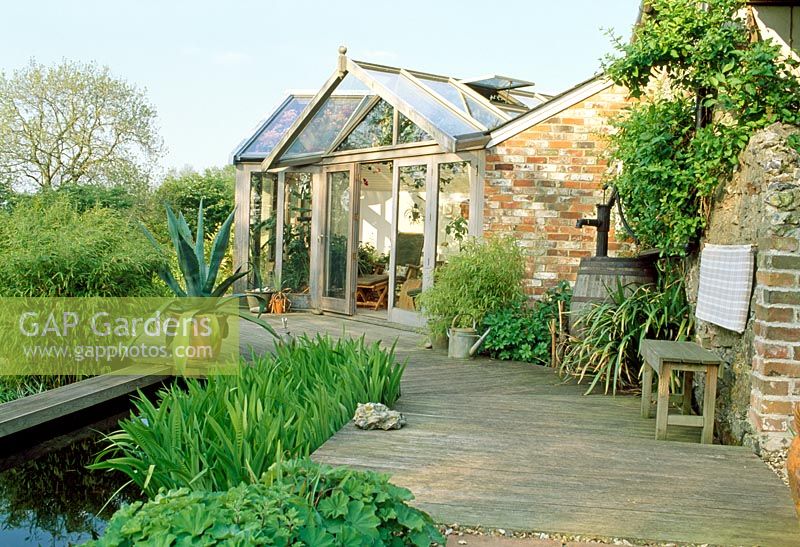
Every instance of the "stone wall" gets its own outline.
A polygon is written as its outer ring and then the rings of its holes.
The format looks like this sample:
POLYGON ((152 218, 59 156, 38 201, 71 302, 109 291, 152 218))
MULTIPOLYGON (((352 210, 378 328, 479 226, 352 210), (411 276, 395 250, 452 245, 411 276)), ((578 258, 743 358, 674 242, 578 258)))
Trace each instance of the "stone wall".
MULTIPOLYGON (((722 188, 713 203, 705 242, 717 244, 757 244, 757 258, 755 284, 747 327, 741 335, 699 320, 697 330, 698 340, 702 345, 719 353, 727 361, 722 371, 717 407, 718 432, 725 442, 753 446, 757 451, 777 449, 787 442, 792 405, 800 403, 800 271, 800 155, 787 144, 788 136, 797 129, 776 124, 753 136, 740 159, 740 168, 731 181, 722 188)), ((694 303, 697 293, 699 260, 695 257, 690 261, 689 296, 694 303)))
MULTIPOLYGON (((605 136, 609 130, 608 119, 619 114, 626 103, 626 90, 618 87, 609 87, 487 150, 485 174, 484 234, 512 235, 525 250, 528 258, 525 284, 528 295, 537 296, 563 279, 575 282, 580 258, 594 255, 596 230, 590 228, 578 229, 574 226, 579 218, 596 216, 595 204, 604 200, 602 186, 607 168, 603 153, 606 147, 605 136)), ((609 239, 609 249, 612 255, 621 249, 612 232, 609 239)))

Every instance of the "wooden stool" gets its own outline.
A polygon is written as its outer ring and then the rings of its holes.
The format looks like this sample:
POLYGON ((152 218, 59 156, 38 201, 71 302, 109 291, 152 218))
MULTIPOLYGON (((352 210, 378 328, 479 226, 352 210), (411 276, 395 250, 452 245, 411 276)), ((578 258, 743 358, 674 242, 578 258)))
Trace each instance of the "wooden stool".
POLYGON ((718 370, 722 360, 715 354, 691 342, 680 342, 649 340, 642 340, 640 347, 640 352, 645 362, 643 372, 641 417, 650 418, 652 403, 652 383, 654 370, 658 377, 656 428, 655 439, 660 440, 666 439, 668 425, 702 427, 701 443, 713 444, 714 415, 718 370), (684 371, 684 390, 682 402, 682 415, 669 415, 670 389, 671 371, 684 371), (700 416, 691 415, 691 403, 693 375, 698 372, 706 374, 706 378, 702 412, 700 416))

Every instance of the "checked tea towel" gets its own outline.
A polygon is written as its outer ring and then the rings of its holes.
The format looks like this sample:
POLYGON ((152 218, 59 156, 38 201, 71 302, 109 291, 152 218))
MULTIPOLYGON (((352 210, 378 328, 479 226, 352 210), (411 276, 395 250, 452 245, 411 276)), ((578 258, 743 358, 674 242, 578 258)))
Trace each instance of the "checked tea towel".
POLYGON ((739 333, 743 332, 746 326, 753 282, 754 250, 751 245, 718 245, 706 244, 701 254, 700 269, 700 278, 696 314, 697 318, 739 333))

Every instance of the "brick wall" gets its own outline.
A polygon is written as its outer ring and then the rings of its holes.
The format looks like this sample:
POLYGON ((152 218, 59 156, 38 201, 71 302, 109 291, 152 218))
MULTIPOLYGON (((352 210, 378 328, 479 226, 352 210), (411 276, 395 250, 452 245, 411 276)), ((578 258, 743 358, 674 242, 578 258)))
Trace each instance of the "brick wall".
MULTIPOLYGON (((757 244, 756 276, 747 328, 741 335, 699 320, 697 330, 698 340, 702 345, 719 353, 724 359, 717 402, 717 430, 724 442, 753 446, 756 451, 773 451, 788 442, 790 417, 793 405, 800 404, 800 155, 787 145, 787 137, 797 129, 776 124, 754 135, 740 159, 740 168, 731 181, 724 186, 713 204, 706 234, 706 242, 720 244, 757 244)), ((698 262, 696 256, 690 272, 689 298, 696 299, 698 262)))
MULTIPOLYGON (((533 296, 539 295, 562 279, 575 282, 580 258, 594 254, 596 232, 593 228, 576 229, 575 224, 578 218, 596 216, 595 204, 603 200, 602 186, 607 165, 602 153, 606 147, 605 136, 609 130, 607 119, 618 114, 625 103, 626 90, 612 86, 487 150, 485 174, 484 233, 488 235, 499 234, 514 236, 525 250, 527 257, 526 291, 533 296)), ((610 255, 621 250, 612 231, 609 240, 610 255)))
POLYGON ((749 415, 750 421, 759 435, 761 448, 769 450, 788 442, 789 428, 794 405, 800 404, 800 155, 788 149, 783 151, 788 156, 767 166, 767 171, 771 176, 768 180, 765 208, 771 229, 758 242, 759 247, 755 294, 754 353, 751 376, 752 386, 749 415))

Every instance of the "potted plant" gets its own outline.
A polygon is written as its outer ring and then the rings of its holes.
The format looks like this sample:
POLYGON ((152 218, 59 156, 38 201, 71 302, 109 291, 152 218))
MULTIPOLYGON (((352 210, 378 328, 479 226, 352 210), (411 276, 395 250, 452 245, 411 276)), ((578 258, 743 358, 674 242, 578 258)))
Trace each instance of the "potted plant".
POLYGON ((370 243, 360 243, 358 251, 358 275, 383 274, 388 262, 388 257, 380 252, 370 243))
MULTIPOLYGON (((185 335, 183 343, 193 346, 208 346, 219 350, 222 341, 228 334, 228 320, 230 315, 224 306, 233 299, 242 298, 241 294, 226 294, 236 281, 249 273, 238 268, 232 275, 218 281, 219 271, 229 243, 234 212, 230 213, 214 238, 208 259, 206 259, 203 205, 201 201, 198 211, 196 234, 194 238, 182 212, 177 217, 170 207, 166 206, 168 232, 173 245, 182 279, 182 284, 175 278, 166 259, 158 271, 158 275, 175 295, 180 298, 165 312, 175 317, 205 320, 211 325, 210 331, 204 334, 190 333, 185 335), (194 298, 186 306, 179 302, 181 298, 194 298), (197 298, 208 299, 198 306, 197 298)), ((236 316, 258 325, 277 337, 273 328, 263 320, 250 314, 239 311, 236 316)), ((167 256, 166 252, 145 226, 141 225, 142 230, 155 249, 163 256, 167 256)))
POLYGON ((245 291, 248 307, 252 313, 263 313, 268 310, 264 303, 269 303, 280 286, 280 281, 274 282, 275 276, 270 271, 270 281, 265 283, 257 266, 251 263, 251 270, 253 279, 254 287, 245 291))

